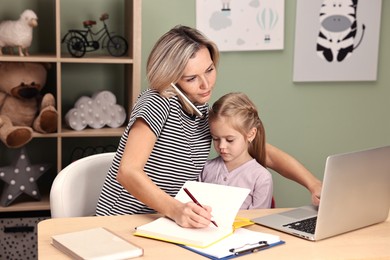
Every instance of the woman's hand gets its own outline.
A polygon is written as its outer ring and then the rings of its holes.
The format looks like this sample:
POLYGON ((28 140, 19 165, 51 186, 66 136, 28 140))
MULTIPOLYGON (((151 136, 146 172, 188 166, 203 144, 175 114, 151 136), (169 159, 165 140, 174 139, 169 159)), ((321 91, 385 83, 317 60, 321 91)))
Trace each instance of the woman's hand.
POLYGON ((312 195, 311 196, 312 203, 314 206, 318 206, 320 202, 321 192, 322 188, 322 184, 319 180, 315 185, 313 185, 310 189, 312 195))
POLYGON ((205 206, 201 207, 196 204, 192 202, 186 203, 180 203, 178 208, 175 213, 172 217, 175 222, 179 225, 186 228, 201 228, 208 227, 210 224, 212 216, 211 215, 211 209, 209 206, 205 206))
POLYGON ((308 189, 311 193, 311 198, 313 205, 318 206, 320 202, 320 198, 322 186, 322 182, 319 180, 307 169, 298 161, 294 158, 288 154, 277 148, 267 143, 266 149, 267 153, 266 160, 266 165, 283 176, 296 182, 302 185, 308 189))

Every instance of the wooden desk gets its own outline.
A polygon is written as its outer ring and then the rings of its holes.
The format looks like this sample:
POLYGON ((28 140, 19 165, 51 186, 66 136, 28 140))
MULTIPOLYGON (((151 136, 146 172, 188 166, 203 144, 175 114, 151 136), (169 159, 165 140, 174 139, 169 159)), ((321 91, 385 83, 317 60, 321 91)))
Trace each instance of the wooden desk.
MULTIPOLYGON (((282 245, 266 250, 238 258, 239 259, 278 259, 390 259, 390 216, 386 222, 316 242, 312 242, 301 239, 257 225, 247 227, 252 230, 279 235, 286 243, 282 245)), ((144 259, 206 259, 199 255, 191 252, 176 245, 155 240, 133 236, 132 233, 135 227, 146 223, 155 219, 160 215, 126 215, 124 216, 96 217, 66 218, 49 219, 43 221, 38 224, 38 256, 40 260, 50 259, 70 259, 51 245, 51 236, 53 235, 86 229, 96 227, 105 227, 113 231, 132 242, 144 248, 144 259)), ((266 215, 278 211, 283 211, 287 209, 269 209, 242 211, 237 215, 242 217, 253 218, 257 216, 266 215)))

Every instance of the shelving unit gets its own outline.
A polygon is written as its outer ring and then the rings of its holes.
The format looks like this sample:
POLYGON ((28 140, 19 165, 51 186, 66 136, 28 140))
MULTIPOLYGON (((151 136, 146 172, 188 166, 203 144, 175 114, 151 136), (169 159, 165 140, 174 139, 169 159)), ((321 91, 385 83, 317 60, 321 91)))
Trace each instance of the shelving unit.
MULTIPOLYGON (((0 212, 42 210, 49 210, 49 194, 51 183, 59 171, 68 165, 72 147, 90 143, 98 145, 117 142, 124 131, 124 126, 119 128, 110 128, 106 127, 99 129, 88 128, 81 131, 74 131, 67 127, 64 121, 65 114, 74 104, 78 97, 85 95, 91 96, 95 91, 107 89, 113 92, 117 98, 117 103, 123 106, 127 111, 127 117, 140 91, 141 57, 141 0, 43 0, 25 0, 27 9, 35 9, 39 19, 39 36, 45 38, 45 42, 34 39, 31 47, 38 46, 30 51, 30 56, 22 57, 16 55, 6 55, 0 56, 0 62, 41 62, 50 63, 52 68, 48 71, 48 80, 44 89, 56 96, 57 108, 59 116, 57 133, 48 134, 33 133, 34 139, 25 147, 31 154, 31 164, 40 163, 47 158, 55 167, 39 180, 40 190, 43 197, 41 201, 24 201, 16 202, 8 207, 0 207, 0 212), (99 17, 107 8, 115 14, 110 14, 110 18, 107 22, 110 28, 127 39, 129 47, 127 55, 120 57, 112 57, 105 51, 87 52, 83 58, 74 58, 68 53, 65 45, 60 42, 68 29, 82 29, 82 20, 96 20, 96 31, 101 27, 99 17), (43 22, 48 22, 46 26, 43 22)), ((12 151, 0 143, 0 167, 10 164, 12 151)), ((10 18, 3 16, 0 10, 0 21, 10 18)))

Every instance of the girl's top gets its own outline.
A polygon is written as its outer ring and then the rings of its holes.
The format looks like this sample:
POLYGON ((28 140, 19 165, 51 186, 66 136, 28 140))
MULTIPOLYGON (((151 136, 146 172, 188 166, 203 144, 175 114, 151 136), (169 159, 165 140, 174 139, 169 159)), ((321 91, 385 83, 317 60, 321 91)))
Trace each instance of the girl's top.
POLYGON ((104 183, 100 197, 97 206, 96 215, 110 215, 133 214, 151 213, 156 212, 138 200, 132 195, 118 182, 116 178, 125 147, 131 127, 137 118, 142 118, 147 124, 156 136, 157 140, 149 157, 144 167, 144 171, 153 182, 164 191, 171 196, 175 196, 186 180, 198 180, 200 174, 209 155, 211 140, 208 123, 208 105, 206 104, 197 107, 204 115, 202 118, 195 116, 188 115, 183 109, 181 104, 176 96, 169 98, 162 97, 157 91, 149 89, 141 93, 132 111, 128 125, 122 136, 114 159, 104 183))
POLYGON ((254 159, 247 162, 230 172, 229 173, 222 158, 220 157, 207 161, 201 176, 201 181, 237 187, 247 188, 251 190, 249 194, 240 209, 270 208, 273 194, 273 185, 272 176, 268 170, 261 165, 254 159))

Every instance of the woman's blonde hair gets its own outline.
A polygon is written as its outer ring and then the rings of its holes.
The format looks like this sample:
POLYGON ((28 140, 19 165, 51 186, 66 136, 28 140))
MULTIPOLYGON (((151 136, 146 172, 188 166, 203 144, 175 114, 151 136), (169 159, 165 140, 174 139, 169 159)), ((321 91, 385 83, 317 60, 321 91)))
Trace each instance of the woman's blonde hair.
POLYGON ((246 138, 252 128, 256 128, 257 132, 254 139, 249 143, 248 150, 249 154, 259 163, 266 168, 265 130, 262 122, 259 117, 257 108, 251 100, 244 93, 238 92, 227 94, 218 99, 213 105, 209 113, 209 122, 213 122, 221 117, 225 118, 235 130, 239 132, 246 138))
MULTIPOLYGON (((155 44, 147 60, 147 76, 149 83, 151 89, 155 89, 163 96, 168 97, 172 95, 172 90, 171 83, 176 83, 182 76, 185 68, 190 58, 193 58, 198 51, 205 46, 209 50, 211 58, 215 66, 217 66, 219 59, 219 52, 216 44, 203 35, 201 32, 193 28, 186 26, 178 25, 173 28, 162 36, 155 44)), ((181 100, 181 102, 186 111, 192 114, 194 111, 181 100)))

